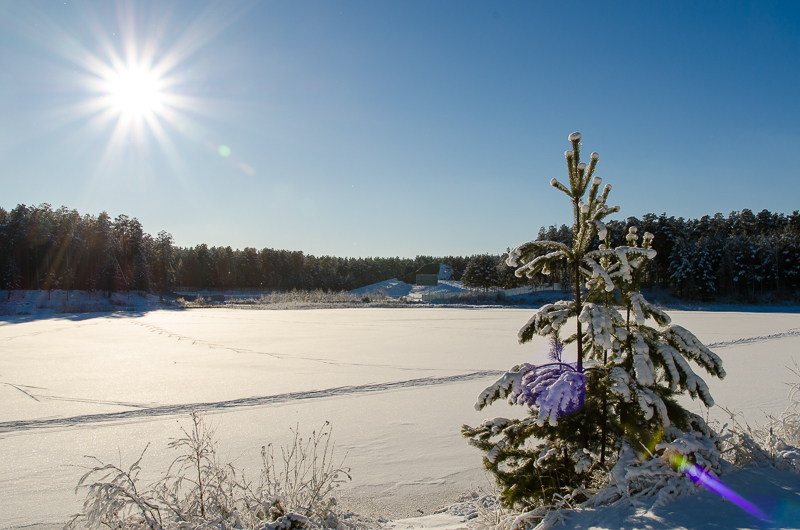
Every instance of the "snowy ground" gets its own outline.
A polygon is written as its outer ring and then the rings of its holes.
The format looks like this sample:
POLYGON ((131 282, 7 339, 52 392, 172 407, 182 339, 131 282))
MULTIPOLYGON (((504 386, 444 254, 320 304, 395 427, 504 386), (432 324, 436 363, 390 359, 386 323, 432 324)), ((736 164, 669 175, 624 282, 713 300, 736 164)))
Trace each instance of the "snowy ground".
POLYGON ((51 290, 12 290, 9 296, 8 291, 0 291, 0 315, 35 315, 40 318, 69 313, 103 312, 122 311, 145 311, 163 308, 169 305, 173 305, 171 301, 163 299, 156 295, 133 292, 115 292, 107 299, 102 292, 51 290))
MULTIPOLYGON (((0 527, 56 528, 80 508, 80 498, 73 493, 83 455, 93 455, 117 463, 130 464, 149 441, 142 478, 153 479, 175 457, 165 446, 194 407, 206 410, 218 433, 221 458, 256 474, 262 444, 287 442, 296 423, 305 432, 331 420, 339 449, 352 469, 353 481, 341 490, 340 503, 359 513, 395 520, 389 528, 464 528, 464 518, 451 513, 428 515, 473 488, 490 486, 480 466, 480 455, 458 435, 462 423, 476 424, 487 417, 520 414, 523 410, 497 404, 478 414, 472 406, 479 392, 512 364, 544 360, 545 341, 523 346, 516 344, 516 331, 531 315, 530 309, 405 308, 286 311, 248 311, 229 309, 55 315, 51 318, 0 316, 0 527)), ((718 403, 743 412, 751 423, 783 411, 792 359, 800 360, 800 314, 772 313, 677 312, 670 312, 677 323, 693 331, 723 357, 728 376, 723 382, 707 379, 718 403)), ((588 520, 575 518, 575 528, 752 528, 746 517, 705 493, 655 511, 599 511, 588 520)), ((800 504, 800 477, 765 470, 730 476, 731 484, 789 512, 800 504)), ((798 527, 784 522, 780 528, 798 527)))

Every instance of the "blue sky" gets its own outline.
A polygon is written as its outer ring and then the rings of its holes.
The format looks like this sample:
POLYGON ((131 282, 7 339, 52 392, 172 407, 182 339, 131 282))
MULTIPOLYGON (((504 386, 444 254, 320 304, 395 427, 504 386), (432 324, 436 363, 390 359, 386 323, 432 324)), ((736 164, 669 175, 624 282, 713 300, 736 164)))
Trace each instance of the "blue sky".
POLYGON ((398 256, 496 253, 535 237, 541 225, 571 223, 568 198, 548 185, 552 177, 565 180, 567 135, 582 131, 584 152, 601 154, 597 174, 614 187, 609 202, 622 206, 619 218, 652 212, 687 217, 752 208, 788 213, 800 208, 800 104, 800 4, 793 2, 489 2, 485 1, 151 2, 0 2, 0 206, 10 210, 18 203, 64 205, 82 213, 136 216, 150 234, 168 230, 180 246, 200 244, 280 248, 343 256, 398 256), (143 75, 150 99, 130 105, 124 80, 143 75))

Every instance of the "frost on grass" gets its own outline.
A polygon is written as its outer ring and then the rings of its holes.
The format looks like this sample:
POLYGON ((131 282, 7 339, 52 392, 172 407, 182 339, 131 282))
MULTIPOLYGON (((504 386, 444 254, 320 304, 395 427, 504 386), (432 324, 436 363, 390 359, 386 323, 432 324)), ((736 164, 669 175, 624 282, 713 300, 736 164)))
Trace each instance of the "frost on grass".
POLYGON ((293 441, 279 449, 279 453, 270 445, 262 447, 262 468, 258 481, 247 480, 243 471, 218 461, 214 434, 198 412, 192 412, 190 426, 181 428, 181 436, 171 442, 169 446, 179 452, 162 479, 151 485, 141 486, 138 476, 143 455, 127 469, 91 457, 87 472, 79 480, 76 492, 86 491, 83 512, 75 515, 65 529, 108 528, 119 530, 197 530, 213 528, 231 528, 257 530, 330 529, 349 529, 364 528, 363 524, 344 516, 337 508, 333 492, 342 483, 350 479, 349 470, 335 456, 335 443, 331 440, 332 428, 328 422, 308 437, 301 436, 298 429, 293 429, 293 441))
MULTIPOLYGON (((346 307, 360 307, 370 304, 388 304, 395 305, 402 304, 402 301, 392 300, 386 290, 381 288, 377 288, 364 293, 358 294, 353 292, 324 290, 323 289, 305 290, 292 289, 291 291, 267 293, 255 297, 240 299, 230 299, 224 303, 225 307, 241 309, 297 309, 310 307, 321 308, 346 307)), ((185 305, 189 307, 210 307, 207 301, 202 301, 200 297, 195 301, 185 305)))
POLYGON ((725 458, 737 467, 754 466, 761 467, 768 466, 800 474, 800 368, 795 360, 793 368, 788 368, 795 377, 795 382, 789 385, 788 404, 785 410, 778 416, 769 416, 766 423, 762 426, 757 425, 752 427, 738 414, 722 408, 730 416, 730 422, 722 426, 721 431, 722 448, 725 458))

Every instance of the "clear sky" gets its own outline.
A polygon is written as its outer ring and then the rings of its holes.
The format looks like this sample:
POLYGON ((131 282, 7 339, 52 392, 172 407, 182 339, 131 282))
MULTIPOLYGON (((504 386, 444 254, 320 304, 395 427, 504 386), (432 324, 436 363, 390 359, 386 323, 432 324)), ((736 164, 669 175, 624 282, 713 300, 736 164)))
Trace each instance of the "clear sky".
POLYGON ((565 152, 570 132, 582 131, 584 153, 599 152, 598 175, 614 187, 609 201, 623 208, 617 219, 652 212, 687 217, 749 209, 788 213, 800 208, 800 2, 423 1, 85 2, 61 1, 0 2, 0 206, 10 209, 19 203, 65 205, 82 213, 136 216, 151 235, 166 229, 182 247, 199 244, 283 248, 317 255, 396 256, 496 253, 535 237, 540 226, 572 222, 567 197, 548 185, 552 176, 566 181, 565 152))

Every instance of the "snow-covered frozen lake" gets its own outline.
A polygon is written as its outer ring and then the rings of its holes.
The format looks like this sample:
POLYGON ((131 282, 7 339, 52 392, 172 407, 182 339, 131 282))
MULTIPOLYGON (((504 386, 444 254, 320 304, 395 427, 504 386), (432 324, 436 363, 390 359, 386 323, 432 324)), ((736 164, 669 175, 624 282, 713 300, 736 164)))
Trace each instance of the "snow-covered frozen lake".
MULTIPOLYGON (((343 504, 358 512, 395 518, 430 512, 473 487, 488 486, 478 451, 468 446, 459 433, 462 423, 476 424, 488 417, 522 414, 522 409, 497 404, 478 414, 472 407, 479 392, 501 373, 517 363, 545 361, 545 340, 520 347, 515 334, 533 312, 529 309, 402 308, 274 311, 262 310, 209 309, 122 314, 94 313, 39 320, 29 317, 0 317, 0 512, 0 528, 39 525, 56 528, 80 508, 81 498, 73 493, 85 454, 128 466, 150 442, 143 464, 143 480, 155 478, 175 456, 166 446, 194 407, 206 411, 218 434, 220 457, 255 475, 259 470, 261 445, 287 443, 296 424, 306 433, 331 420, 337 445, 354 477, 339 496, 343 504)), ((670 312, 676 322, 694 332, 723 358, 728 376, 723 382, 706 378, 717 403, 744 413, 749 421, 760 421, 766 413, 780 413, 785 406, 792 359, 800 360, 800 313, 670 312)))

